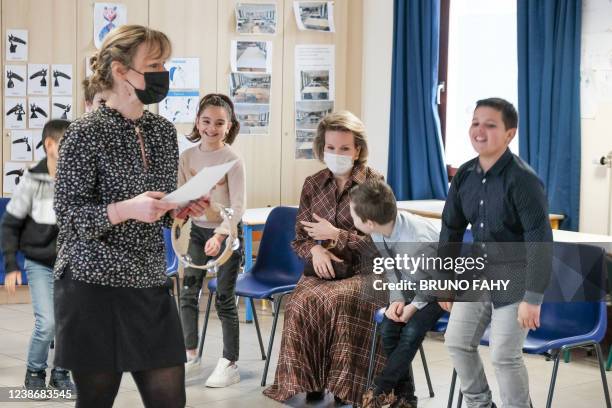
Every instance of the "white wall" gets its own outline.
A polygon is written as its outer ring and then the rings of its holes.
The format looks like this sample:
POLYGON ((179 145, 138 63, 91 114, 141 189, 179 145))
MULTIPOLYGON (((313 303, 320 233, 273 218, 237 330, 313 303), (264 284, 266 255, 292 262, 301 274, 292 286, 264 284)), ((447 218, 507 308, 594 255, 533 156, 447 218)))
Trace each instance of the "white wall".
MULTIPOLYGON (((362 116, 369 132, 371 150, 370 162, 372 166, 386 174, 388 158, 389 107, 391 82, 392 41, 393 19, 393 0, 363 0, 364 7, 363 34, 363 74, 362 89, 363 105, 362 116)), ((599 94, 604 96, 596 100, 596 110, 594 118, 582 118, 582 152, 580 210, 580 231, 607 235, 612 228, 612 215, 610 202, 612 183, 612 170, 593 165, 593 160, 605 155, 612 150, 612 84, 603 91, 600 89, 599 94)), ((612 3, 608 0, 583 0, 583 51, 586 47, 590 52, 604 56, 609 56, 610 72, 612 76, 612 3), (588 40, 588 48, 584 45, 588 40)), ((583 94, 582 107, 585 111, 587 101, 583 94)), ((601 82, 597 84, 601 89, 601 82)))
POLYGON ((362 118, 367 128, 370 153, 368 163, 386 176, 388 159, 391 76, 391 70, 393 34, 393 0, 363 0, 363 60, 362 83, 362 118))

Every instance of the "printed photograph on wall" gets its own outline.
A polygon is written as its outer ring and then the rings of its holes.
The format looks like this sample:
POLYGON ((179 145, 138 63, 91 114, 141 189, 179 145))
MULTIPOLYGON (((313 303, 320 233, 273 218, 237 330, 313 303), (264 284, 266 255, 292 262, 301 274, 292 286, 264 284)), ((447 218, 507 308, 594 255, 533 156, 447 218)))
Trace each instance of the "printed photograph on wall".
POLYGON ((252 72, 271 73, 272 61, 272 41, 245 41, 233 40, 231 51, 231 67, 233 72, 252 72))
POLYGON ((26 96, 27 83, 26 78, 26 65, 5 65, 5 69, 4 92, 5 96, 26 96))
POLYGON ((28 31, 19 29, 6 29, 6 40, 5 44, 6 54, 6 61, 27 61, 28 57, 28 31))
POLYGON ((275 34, 276 30, 276 4, 245 3, 238 3, 235 10, 236 18, 236 32, 240 34, 275 34))
POLYGON ((334 3, 329 1, 294 1, 294 12, 297 25, 300 30, 305 30, 327 32, 335 32, 333 13, 333 7, 334 3))
POLYGON ((28 72, 28 95, 48 95, 50 75, 49 69, 49 65, 45 64, 28 64, 27 68, 28 72))

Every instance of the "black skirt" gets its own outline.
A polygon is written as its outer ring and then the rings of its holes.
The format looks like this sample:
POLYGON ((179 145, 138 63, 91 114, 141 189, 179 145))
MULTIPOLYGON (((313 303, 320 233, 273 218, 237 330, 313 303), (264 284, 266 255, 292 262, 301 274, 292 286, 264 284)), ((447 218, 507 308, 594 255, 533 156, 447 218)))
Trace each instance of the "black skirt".
POLYGON ((130 372, 181 365, 186 362, 185 348, 180 321, 175 302, 167 287, 156 287, 143 289, 110 287, 86 283, 72 280, 69 266, 60 280, 54 282, 54 301, 56 330, 55 353, 55 365, 71 370, 84 371, 95 371, 130 372))

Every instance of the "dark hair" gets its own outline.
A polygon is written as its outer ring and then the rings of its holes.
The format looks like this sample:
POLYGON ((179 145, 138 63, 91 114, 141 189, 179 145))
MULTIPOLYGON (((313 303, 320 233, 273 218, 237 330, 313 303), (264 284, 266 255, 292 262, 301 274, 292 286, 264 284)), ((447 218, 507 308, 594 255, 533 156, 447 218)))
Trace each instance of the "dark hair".
POLYGON ((488 99, 477 100, 475 109, 482 107, 489 107, 501 112, 502 116, 502 120, 504 123, 506 130, 509 129, 517 128, 518 124, 518 114, 516 109, 511 103, 504 99, 500 98, 486 98, 488 99))
POLYGON ((46 154, 45 139, 49 138, 55 141, 55 142, 59 142, 63 136, 71 122, 66 120, 60 119, 54 119, 47 121, 43 128, 42 134, 42 138, 43 148, 46 154))
POLYGON ((395 220, 397 213, 396 199, 390 186, 383 181, 377 179, 375 180, 368 180, 361 184, 354 186, 350 191, 350 200, 353 205, 353 209, 357 216, 359 216, 364 223, 370 220, 380 225, 383 225, 395 220))
POLYGON ((236 116, 234 109, 234 105, 231 99, 227 95, 210 93, 206 95, 200 100, 193 130, 186 138, 192 142, 197 142, 202 138, 197 128, 197 123, 201 114, 207 107, 212 106, 221 107, 225 109, 230 120, 231 126, 224 140, 224 142, 231 145, 235 140, 239 132, 240 124, 236 116))

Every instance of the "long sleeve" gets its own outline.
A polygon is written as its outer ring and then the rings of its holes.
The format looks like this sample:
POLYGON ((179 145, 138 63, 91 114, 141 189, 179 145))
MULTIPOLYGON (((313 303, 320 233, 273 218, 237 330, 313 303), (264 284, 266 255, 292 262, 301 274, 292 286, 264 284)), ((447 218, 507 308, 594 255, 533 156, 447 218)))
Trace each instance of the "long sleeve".
POLYGON ((316 241, 310 238, 302 226, 301 221, 311 221, 312 217, 311 200, 312 188, 308 177, 304 183, 301 194, 300 203, 296 220, 296 236, 292 243, 292 247, 299 257, 308 260, 312 259, 312 255, 310 251, 317 243, 316 241))
POLYGON ((227 175, 227 179, 228 185, 230 206, 233 211, 232 220, 232 225, 230 225, 228 221, 224 219, 220 226, 215 229, 215 233, 229 235, 230 229, 238 224, 242 218, 246 207, 246 186, 245 177, 246 179, 244 164, 242 160, 238 160, 236 164, 230 170, 227 175))
POLYGON ((461 202, 458 192, 458 187, 459 173, 452 180, 448 195, 444 207, 442 216, 441 229, 439 240, 440 243, 455 242, 462 242, 464 234, 468 224, 468 221, 465 216, 462 209, 461 202))
POLYGON ((0 227, 1 233, 0 244, 4 260, 4 267, 6 272, 18 270, 18 265, 16 259, 16 254, 19 249, 19 242, 26 218, 31 212, 32 207, 33 187, 29 177, 24 177, 21 183, 17 186, 2 218, 0 227))
POLYGON ((532 177, 524 177, 520 183, 516 183, 513 190, 512 198, 523 229, 526 255, 526 273, 524 301, 533 304, 542 304, 544 293, 549 283, 552 265, 552 232, 548 215, 548 208, 547 199, 541 183, 534 174, 532 177))
POLYGON ((82 239, 97 239, 110 230, 112 226, 107 214, 107 204, 102 202, 97 185, 97 168, 98 160, 97 155, 84 132, 76 131, 70 127, 66 133, 60 145, 60 152, 57 169, 57 179, 55 191, 54 205, 59 227, 65 230, 70 230, 82 239))

